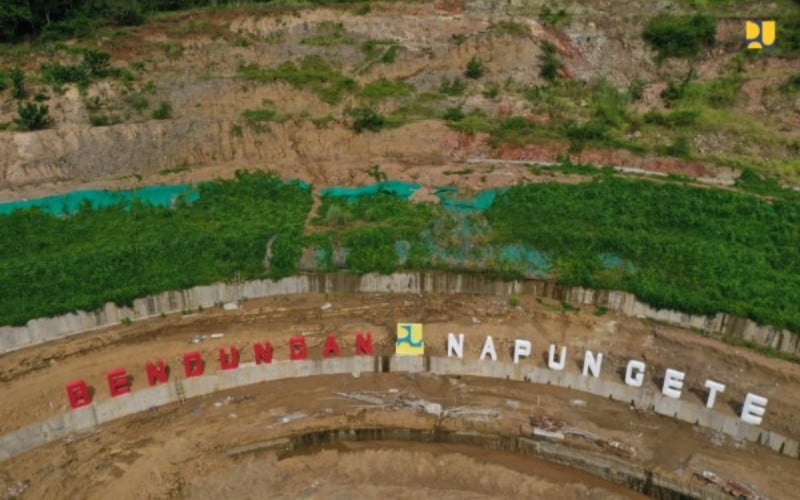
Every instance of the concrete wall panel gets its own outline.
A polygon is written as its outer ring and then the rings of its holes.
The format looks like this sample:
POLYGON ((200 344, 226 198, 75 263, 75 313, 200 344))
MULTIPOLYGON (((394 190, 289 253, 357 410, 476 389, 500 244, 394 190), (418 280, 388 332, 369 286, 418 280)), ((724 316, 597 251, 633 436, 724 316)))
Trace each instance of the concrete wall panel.
MULTIPOLYGON (((380 358, 360 356, 300 361, 277 361, 268 365, 244 365, 234 370, 214 373, 188 379, 175 379, 169 383, 137 391, 71 411, 0 437, 0 460, 4 460, 46 443, 77 433, 87 432, 99 425, 122 417, 179 401, 180 387, 185 398, 204 396, 226 388, 240 387, 265 381, 297 377, 382 371, 383 364, 380 358)), ((389 358, 388 363, 391 372, 425 372, 427 361, 431 373, 488 377, 502 379, 508 378, 522 380, 525 376, 534 383, 558 385, 584 391, 605 398, 610 396, 626 405, 633 401, 638 408, 653 406, 658 413, 723 432, 734 439, 760 442, 778 452, 797 458, 800 453, 800 443, 773 432, 744 423, 737 417, 723 415, 692 401, 669 399, 655 392, 630 387, 618 382, 518 364, 439 357, 402 356, 389 358)))

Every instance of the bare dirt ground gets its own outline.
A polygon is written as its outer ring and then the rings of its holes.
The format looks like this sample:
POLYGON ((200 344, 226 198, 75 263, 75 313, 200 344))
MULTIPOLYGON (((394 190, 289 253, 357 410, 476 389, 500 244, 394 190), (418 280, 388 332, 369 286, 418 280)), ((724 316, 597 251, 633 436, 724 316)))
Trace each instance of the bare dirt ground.
MULTIPOLYGON (((418 427, 431 426, 430 415, 365 405, 361 402, 339 397, 335 393, 370 393, 387 399, 401 395, 451 406, 498 410, 497 417, 478 416, 447 419, 448 428, 516 433, 532 414, 552 416, 585 430, 635 447, 635 460, 691 482, 691 473, 708 468, 725 477, 746 481, 771 498, 790 498, 800 485, 795 473, 798 462, 751 443, 741 443, 670 419, 630 409, 619 403, 568 390, 517 383, 425 375, 365 374, 358 378, 344 376, 261 384, 141 415, 115 423, 78 441, 54 443, 0 464, 0 478, 8 488, 30 480, 29 497, 153 498, 167 496, 207 497, 215 490, 224 496, 245 496, 246 485, 276 490, 276 496, 328 497, 352 490, 370 497, 396 492, 400 497, 412 495, 406 480, 389 479, 369 486, 356 480, 364 460, 392 462, 423 490, 433 495, 437 484, 421 464, 456 464, 444 484, 463 484, 475 458, 443 456, 406 444, 391 452, 359 450, 353 458, 342 450, 283 462, 268 456, 233 460, 225 450, 287 434, 347 425, 418 427), (262 469, 296 479, 292 485, 253 471, 262 469), (224 482, 228 474, 242 474, 242 481, 224 482)), ((216 370, 217 348, 237 345, 242 353, 242 362, 252 361, 251 342, 270 340, 275 348, 275 359, 288 359, 286 341, 292 333, 306 336, 311 357, 320 358, 325 337, 331 331, 339 340, 343 355, 350 355, 356 331, 371 331, 377 354, 392 354, 395 323, 417 320, 425 325, 426 353, 443 356, 448 332, 466 334, 465 357, 477 359, 486 334, 493 335, 499 358, 508 363, 514 338, 530 339, 534 346, 534 356, 521 362, 544 367, 549 343, 568 345, 567 371, 579 372, 584 348, 606 353, 601 376, 620 381, 619 371, 630 357, 647 361, 647 388, 656 391, 666 366, 688 372, 683 399, 704 403, 703 383, 706 377, 726 383, 726 392, 718 398, 716 410, 733 415, 748 390, 770 398, 763 427, 800 438, 800 374, 796 366, 707 339, 695 334, 610 313, 597 317, 592 310, 564 311, 559 305, 523 299, 517 308, 500 297, 377 295, 311 295, 247 301, 241 311, 208 310, 188 316, 175 315, 119 327, 0 356, 0 418, 2 434, 68 410, 64 382, 81 377, 94 388, 96 401, 108 398, 105 372, 123 366, 133 375, 132 391, 145 387, 144 363, 161 358, 173 367, 172 376, 181 376, 180 355, 191 350, 201 350, 210 370, 216 370), (223 338, 189 343, 195 334, 225 333, 223 338)), ((465 493, 475 498, 541 495, 562 483, 545 473, 520 481, 501 462, 502 474, 517 490, 479 482, 465 493)), ((564 494, 600 498, 614 490, 575 474, 564 494)), ((451 496, 463 486, 446 486, 451 496)))

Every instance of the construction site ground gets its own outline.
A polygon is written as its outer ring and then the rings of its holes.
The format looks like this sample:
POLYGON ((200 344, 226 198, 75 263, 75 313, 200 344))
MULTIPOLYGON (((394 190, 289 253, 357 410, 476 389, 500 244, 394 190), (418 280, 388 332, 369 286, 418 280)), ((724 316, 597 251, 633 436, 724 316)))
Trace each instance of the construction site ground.
MULTIPOLYGON (((583 432, 622 443, 635 451, 630 460, 691 483, 694 473, 709 469, 724 479, 741 481, 768 498, 791 498, 800 486, 796 461, 754 443, 736 442, 722 435, 589 394, 547 386, 464 377, 370 373, 291 380, 254 385, 127 418, 70 442, 55 442, 0 464, 0 492, 23 492, 25 498, 62 498, 253 497, 270 490, 270 496, 315 498, 436 495, 445 498, 532 497, 557 492, 565 498, 607 498, 634 494, 580 472, 505 453, 406 443, 350 444, 280 460, 273 452, 228 456, 231 449, 273 438, 327 428, 365 427, 430 428, 433 417, 407 402, 429 402, 460 410, 442 424, 452 429, 518 434, 535 417, 551 417, 583 432)), ((183 315, 172 315, 82 335, 0 356, 0 434, 70 410, 63 384, 74 379, 86 379, 97 401, 109 398, 105 372, 123 366, 132 376, 132 392, 147 387, 144 363, 162 358, 171 368, 171 377, 182 377, 182 354, 199 349, 210 371, 218 370, 218 348, 239 347, 242 363, 253 362, 252 342, 271 341, 275 360, 289 359, 287 340, 291 335, 304 334, 311 358, 321 358, 327 333, 335 334, 343 355, 352 355, 356 331, 371 332, 376 355, 392 355, 397 322, 423 322, 426 355, 445 356, 447 333, 465 333, 465 358, 477 359, 487 334, 493 337, 500 362, 510 362, 514 338, 533 341, 533 355, 520 363, 544 367, 550 343, 568 346, 566 371, 580 371, 585 348, 605 355, 601 376, 621 382, 620 372, 630 358, 647 362, 646 387, 657 392, 666 367, 687 372, 687 385, 681 398, 703 404, 706 377, 725 383, 726 391, 717 398, 716 411, 734 415, 748 391, 770 398, 762 427, 800 438, 800 375, 795 365, 685 331, 609 312, 598 316, 592 308, 573 312, 557 303, 522 296, 519 305, 505 297, 453 295, 327 295, 277 297, 243 302, 239 311, 226 311, 220 307, 183 315)))

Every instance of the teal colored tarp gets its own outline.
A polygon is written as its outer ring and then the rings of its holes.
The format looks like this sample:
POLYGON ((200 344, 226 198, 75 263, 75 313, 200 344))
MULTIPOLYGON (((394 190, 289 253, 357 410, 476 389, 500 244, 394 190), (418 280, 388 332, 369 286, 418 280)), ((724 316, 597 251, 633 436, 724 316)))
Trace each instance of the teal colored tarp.
POLYGON ((371 196, 380 193, 389 193, 405 199, 409 198, 414 192, 420 188, 420 185, 401 181, 383 181, 375 184, 357 187, 334 187, 322 189, 320 194, 324 197, 341 197, 346 198, 350 201, 355 201, 359 198, 365 196, 371 196))
POLYGON ((182 185, 169 185, 149 186, 133 190, 119 191, 97 190, 78 190, 65 194, 25 200, 0 203, 0 214, 8 214, 16 210, 38 207, 47 213, 55 215, 68 215, 76 212, 85 201, 89 201, 93 209, 122 203, 129 204, 134 198, 146 204, 165 207, 171 206, 179 196, 184 196, 189 203, 199 198, 199 192, 191 185, 184 184, 182 185))
POLYGON ((478 193, 473 198, 456 198, 451 195, 458 192, 457 188, 447 187, 436 189, 434 194, 440 199, 441 205, 449 209, 459 211, 483 211, 491 207, 497 193, 497 190, 485 190, 478 193))

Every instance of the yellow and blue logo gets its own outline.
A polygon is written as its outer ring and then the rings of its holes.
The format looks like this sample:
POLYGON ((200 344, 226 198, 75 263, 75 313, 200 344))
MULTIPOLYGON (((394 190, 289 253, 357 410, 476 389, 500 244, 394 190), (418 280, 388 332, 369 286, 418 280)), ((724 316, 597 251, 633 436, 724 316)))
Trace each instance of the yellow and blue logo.
POLYGON ((397 323, 396 355, 424 355, 424 345, 422 324, 397 323))
POLYGON ((758 49, 771 48, 774 46, 776 38, 776 22, 773 20, 747 20, 745 25, 746 43, 748 49, 758 49))

